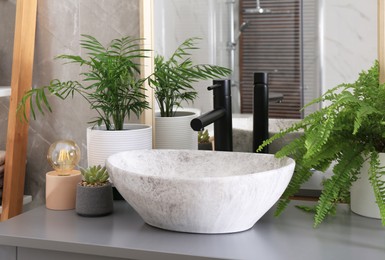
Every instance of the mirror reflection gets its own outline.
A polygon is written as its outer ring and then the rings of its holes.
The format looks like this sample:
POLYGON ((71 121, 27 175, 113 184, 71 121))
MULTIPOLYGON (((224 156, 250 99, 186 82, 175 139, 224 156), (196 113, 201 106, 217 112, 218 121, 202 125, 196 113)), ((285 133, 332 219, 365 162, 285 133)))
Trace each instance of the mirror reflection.
POLYGON ((12 61, 13 56, 8 53, 12 53, 13 45, 13 37, 15 25, 16 1, 0 1, 0 86, 10 86, 11 79, 12 61))
MULTIPOLYGON (((358 0, 351 1, 345 0, 332 1, 304 0, 214 0, 180 0, 176 1, 154 0, 155 8, 154 18, 155 24, 155 52, 166 56, 188 37, 201 37, 200 49, 195 51, 194 59, 201 63, 209 63, 233 68, 232 81, 233 113, 252 113, 253 73, 260 71, 269 72, 269 93, 279 93, 284 95, 283 103, 269 103, 269 116, 276 118, 300 118, 320 107, 309 107, 302 111, 301 107, 335 85, 355 79, 360 71, 371 66, 376 56, 376 3, 364 3, 358 0)), ((212 96, 205 88, 210 82, 196 85, 200 98, 192 105, 206 112, 212 108, 212 96)))
MULTIPOLYGON (((11 0, 7 1, 0 1, 0 150, 5 150, 6 140, 6 136, 8 116, 8 97, 10 96, 10 92, 12 65, 13 36, 14 32, 15 24, 16 2, 15 0, 11 0)), ((0 174, 1 176, 1 169, 0 174)))

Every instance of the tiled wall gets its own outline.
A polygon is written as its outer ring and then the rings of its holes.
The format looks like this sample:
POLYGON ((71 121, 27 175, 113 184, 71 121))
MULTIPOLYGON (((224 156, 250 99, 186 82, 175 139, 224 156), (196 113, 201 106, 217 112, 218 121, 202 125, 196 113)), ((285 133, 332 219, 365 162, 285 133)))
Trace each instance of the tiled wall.
POLYGON ((322 76, 323 88, 323 92, 339 84, 353 82, 358 78, 358 73, 371 67, 377 57, 377 1, 345 0, 322 0, 323 11, 323 49, 322 76))
MULTIPOLYGON (((80 34, 89 34, 94 36, 103 43, 108 43, 111 39, 129 35, 139 37, 139 0, 38 0, 38 7, 33 86, 35 87, 48 84, 50 80, 56 78, 64 80, 77 80, 80 72, 78 66, 64 65, 62 61, 52 59, 59 54, 73 54, 80 55, 84 54, 79 47, 80 34)), ((45 178, 45 173, 50 170, 46 158, 46 154, 50 144, 61 139, 71 139, 76 141, 80 147, 83 155, 80 165, 85 166, 86 162, 86 128, 90 125, 86 124, 95 114, 90 110, 88 105, 80 96, 64 102, 54 98, 50 99, 54 111, 43 116, 38 116, 37 121, 32 121, 29 133, 28 156, 26 183, 27 193, 33 195, 33 206, 42 204, 44 200, 45 178)), ((8 98, 0 98, 0 150, 5 148, 5 134, 8 104, 8 98)), ((11 50, 0 43, 0 68, 6 66, 12 56, 11 50)), ((1 12, 4 5, 10 9, 14 8, 14 1, 0 1, 1 12)), ((5 74, 0 77, 11 77, 7 70, 5 74)), ((14 20, 10 10, 8 19, 14 20)), ((12 27, 7 29, 13 31, 12 27)), ((8 41, 10 37, 4 39, 8 41)))

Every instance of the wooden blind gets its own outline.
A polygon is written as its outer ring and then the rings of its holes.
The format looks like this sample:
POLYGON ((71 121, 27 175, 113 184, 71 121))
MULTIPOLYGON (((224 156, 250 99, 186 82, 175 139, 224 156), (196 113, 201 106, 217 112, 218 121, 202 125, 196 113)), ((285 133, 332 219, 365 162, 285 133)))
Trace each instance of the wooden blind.
POLYGON ((269 117, 284 118, 301 118, 302 96, 301 54, 301 0, 269 0, 261 1, 261 7, 270 9, 272 13, 260 14, 255 13, 251 14, 246 13, 242 10, 249 8, 256 8, 256 0, 242 0, 240 3, 240 22, 249 22, 249 26, 243 31, 240 43, 240 81, 241 103, 241 113, 252 113, 253 99, 253 78, 254 72, 261 71, 271 72, 269 75, 269 91, 284 94, 284 99, 282 103, 269 103, 269 117))

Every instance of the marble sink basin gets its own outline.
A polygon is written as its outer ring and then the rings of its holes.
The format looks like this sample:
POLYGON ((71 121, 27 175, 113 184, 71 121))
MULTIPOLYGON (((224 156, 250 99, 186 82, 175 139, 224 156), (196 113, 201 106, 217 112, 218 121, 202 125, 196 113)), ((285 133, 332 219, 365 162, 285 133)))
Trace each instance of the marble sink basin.
POLYGON ((289 158, 278 159, 269 154, 264 154, 176 150, 139 150, 118 153, 111 156, 107 159, 106 165, 115 186, 124 198, 148 224, 160 228, 176 231, 198 233, 229 233, 243 231, 251 228, 274 204, 279 198, 287 186, 292 176, 295 164, 293 160, 289 158))

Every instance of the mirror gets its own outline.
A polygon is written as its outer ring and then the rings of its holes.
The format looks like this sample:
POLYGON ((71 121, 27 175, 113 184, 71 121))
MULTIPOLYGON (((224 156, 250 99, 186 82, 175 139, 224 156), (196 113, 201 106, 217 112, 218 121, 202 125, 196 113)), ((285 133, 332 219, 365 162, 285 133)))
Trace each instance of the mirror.
POLYGON ((1 38, 0 47, 0 86, 10 86, 11 82, 12 57, 12 55, 4 55, 8 53, 12 53, 13 45, 13 37, 15 25, 16 1, 0 1, 0 40, 1 38))
MULTIPOLYGON (((253 100, 253 73, 259 71, 269 72, 269 83, 270 93, 274 92, 285 95, 284 102, 280 104, 270 104, 270 111, 275 117, 288 118, 298 118, 302 116, 300 111, 303 97, 317 96, 319 87, 319 75, 315 73, 307 73, 308 77, 304 77, 303 69, 319 71, 319 47, 317 31, 317 1, 306 1, 305 6, 298 1, 263 1, 257 10, 258 3, 254 0, 232 1, 222 0, 212 1, 201 0, 197 1, 155 1, 155 50, 163 55, 168 56, 184 38, 196 36, 202 38, 199 52, 193 57, 200 63, 209 63, 228 67, 233 70, 232 81, 233 112, 251 113, 253 100), (315 91, 303 94, 304 84, 313 84, 315 91), (308 23, 303 23, 301 19, 307 19, 308 23), (305 58, 302 53, 310 53, 305 58), (313 33, 304 34, 305 30, 313 33)), ((210 97, 202 85, 197 86, 201 98, 193 105, 207 112, 211 107, 210 97)))
MULTIPOLYGON (((270 108, 276 108, 289 102, 290 109, 299 111, 302 106, 328 89, 344 82, 350 82, 355 79, 360 71, 371 66, 376 56, 376 16, 377 6, 375 1, 369 3, 357 0, 321 1, 314 0, 310 1, 298 0, 283 1, 273 0, 260 0, 260 8, 271 11, 264 13, 253 12, 257 7, 257 1, 253 0, 239 0, 234 1, 222 0, 209 1, 205 0, 190 1, 186 0, 156 0, 154 4, 154 48, 157 53, 168 56, 185 38, 196 36, 201 37, 200 48, 194 55, 194 59, 200 63, 210 63, 234 68, 232 93, 233 99, 233 113, 244 112, 241 105, 244 100, 241 93, 246 91, 241 84, 246 84, 248 89, 252 89, 252 75, 255 70, 269 70, 270 74, 270 81, 276 81, 275 87, 271 87, 270 91, 284 92, 284 99, 282 104, 270 104, 270 108), (273 39, 274 30, 281 36, 287 32, 278 27, 287 24, 279 22, 284 19, 289 20, 295 20, 300 26, 292 30, 294 36, 284 35, 279 40, 284 43, 292 41, 295 35, 300 36, 296 41, 297 49, 296 64, 299 68, 299 73, 288 72, 286 77, 281 82, 276 78, 277 74, 285 74, 285 69, 293 64, 284 65, 284 59, 275 67, 263 66, 263 58, 269 59, 277 59, 275 55, 269 58, 269 47, 273 44, 262 41, 269 37, 273 39), (238 62, 253 62, 242 57, 246 50, 250 51, 250 45, 259 48, 264 48, 261 54, 257 54, 250 70, 244 64, 238 62), (288 82, 290 75, 295 75, 297 87, 295 91, 287 90, 288 82), (242 79, 242 72, 248 74, 248 80, 242 79), (295 97, 295 105, 290 104, 295 97)), ((209 111, 212 107, 212 96, 205 88, 209 83, 204 82, 196 86, 199 93, 199 98, 192 106, 199 108, 204 112, 209 111)), ((274 117, 289 118, 298 118, 314 111, 320 107, 309 107, 303 113, 291 114, 274 114, 274 117)), ((290 54, 283 52, 278 55, 282 57, 290 54)), ((249 91, 245 93, 248 97, 253 93, 249 91)), ((289 108, 283 108, 284 113, 289 108)))
MULTIPOLYGON (((13 37, 15 25, 16 1, 0 1, 0 92, 11 85, 12 57, 13 56, 8 53, 12 53, 13 45, 13 37)), ((0 142, 0 150, 5 150, 5 137, 7 129, 8 111, 8 99, 2 96, 9 96, 9 93, 5 94, 4 95, 0 93, 0 107, 5 107, 0 109, 0 131, 1 135, 0 142)))

